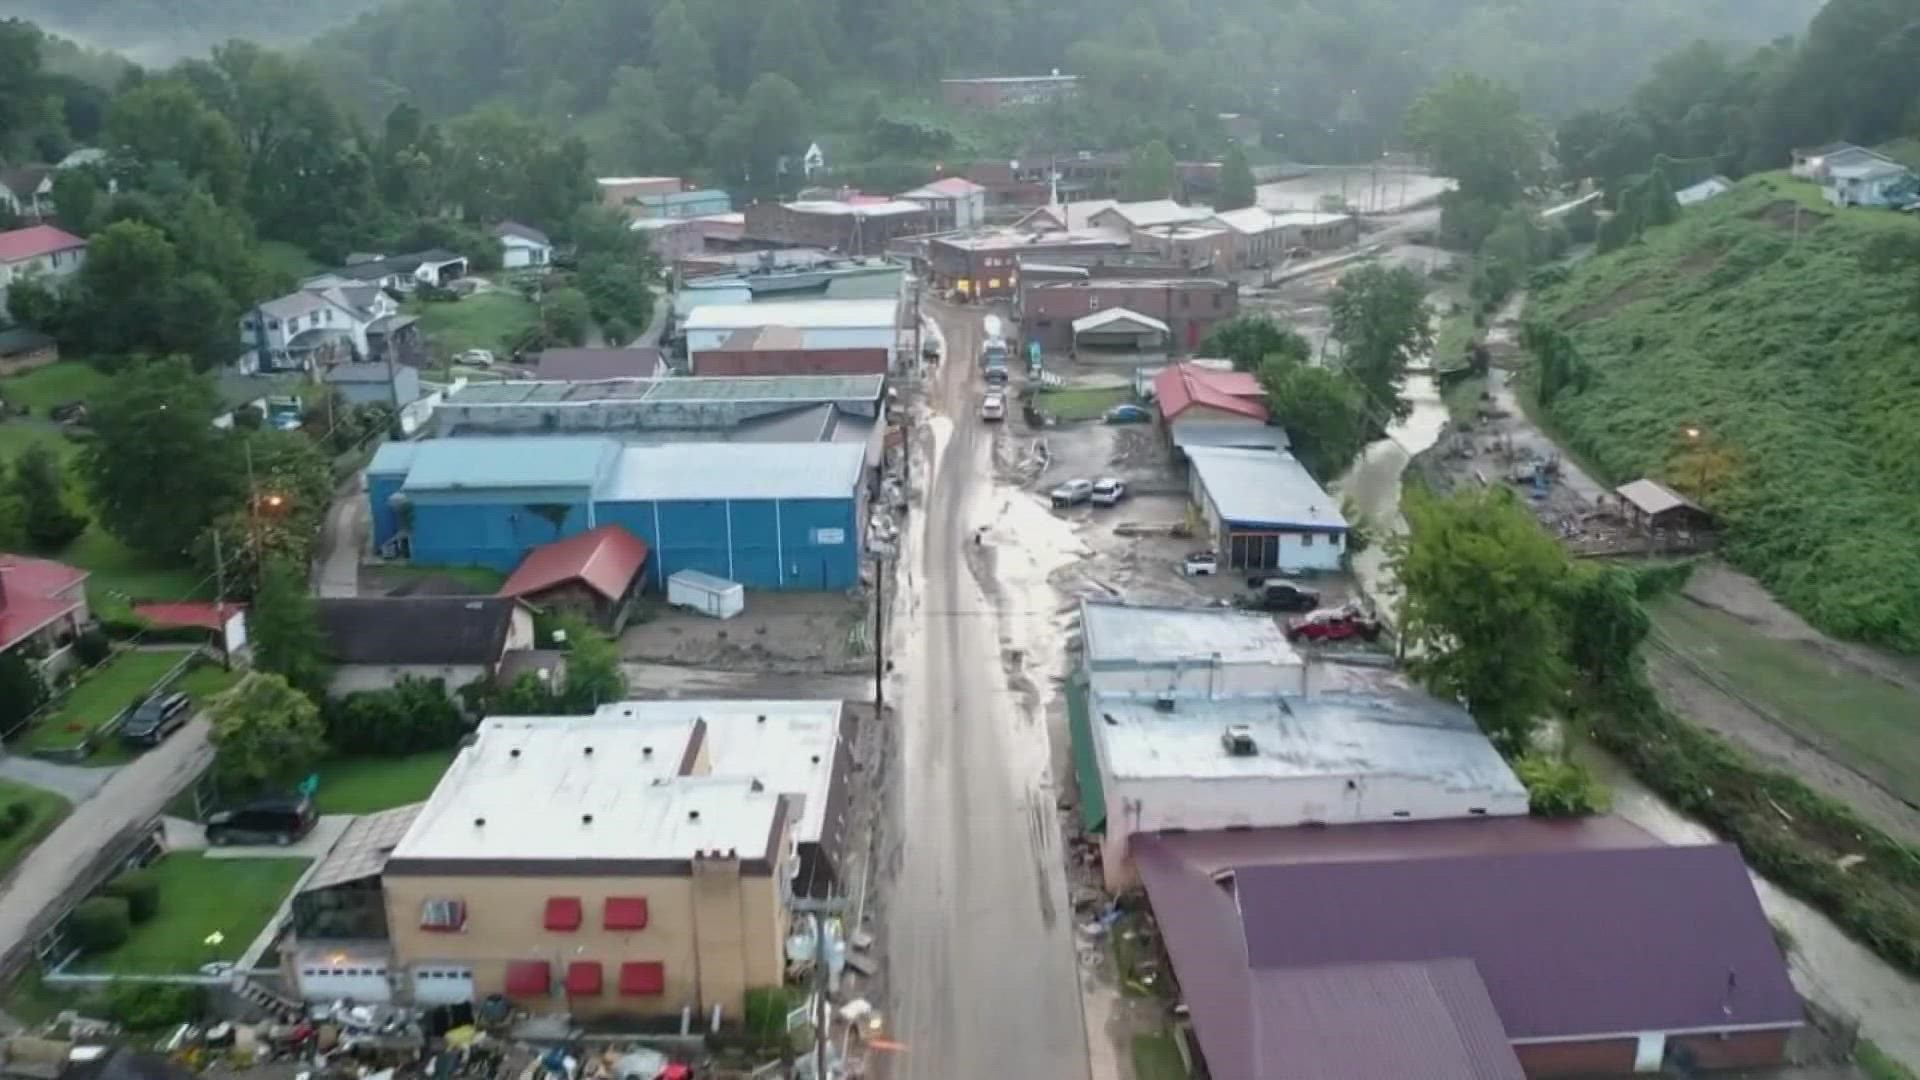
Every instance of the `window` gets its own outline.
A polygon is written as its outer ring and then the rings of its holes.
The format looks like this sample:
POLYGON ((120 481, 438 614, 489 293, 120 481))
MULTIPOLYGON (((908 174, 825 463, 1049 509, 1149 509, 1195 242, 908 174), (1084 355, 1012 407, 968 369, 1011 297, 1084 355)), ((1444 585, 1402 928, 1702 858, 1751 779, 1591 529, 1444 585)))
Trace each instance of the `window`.
POLYGON ((527 961, 512 961, 507 966, 505 988, 507 995, 518 997, 532 997, 548 994, 551 982, 551 975, 548 962, 537 960, 527 961))
POLYGON ((551 931, 571 932, 579 929, 583 920, 583 906, 579 897, 554 897, 547 899, 544 916, 544 927, 551 931))
POLYGON ((608 897, 604 905, 604 928, 610 930, 639 930, 647 927, 649 914, 646 897, 608 897))
POLYGON ((1310 547, 1314 546, 1315 535, 1311 533, 1301 535, 1301 547, 1310 547))
POLYGON ((466 915, 466 909, 463 901, 455 899, 428 899, 423 903, 419 926, 424 930, 444 932, 456 932, 463 929, 466 915))
POLYGON ((601 995, 603 988, 602 965, 596 961, 574 961, 568 965, 564 981, 565 988, 569 996, 580 997, 601 995))
POLYGON ((664 993, 665 987, 664 962, 631 962, 620 965, 619 992, 621 996, 656 996, 664 993))
POLYGON ((1215 292, 1212 297, 1212 307, 1217 311, 1223 307, 1223 297, 1221 293, 1215 292))

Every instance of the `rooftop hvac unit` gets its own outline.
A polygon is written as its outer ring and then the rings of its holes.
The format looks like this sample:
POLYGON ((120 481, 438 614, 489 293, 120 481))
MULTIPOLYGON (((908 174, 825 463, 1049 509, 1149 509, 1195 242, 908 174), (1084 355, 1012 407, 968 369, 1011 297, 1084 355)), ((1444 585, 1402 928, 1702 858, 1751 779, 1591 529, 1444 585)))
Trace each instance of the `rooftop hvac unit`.
POLYGON ((1175 711, 1176 705, 1176 698, 1171 692, 1159 694, 1155 699, 1154 706, 1156 710, 1165 713, 1171 713, 1175 711))
POLYGON ((1251 726, 1237 724, 1226 726, 1222 736, 1222 743, 1228 754, 1235 757, 1253 756, 1257 749, 1251 726))

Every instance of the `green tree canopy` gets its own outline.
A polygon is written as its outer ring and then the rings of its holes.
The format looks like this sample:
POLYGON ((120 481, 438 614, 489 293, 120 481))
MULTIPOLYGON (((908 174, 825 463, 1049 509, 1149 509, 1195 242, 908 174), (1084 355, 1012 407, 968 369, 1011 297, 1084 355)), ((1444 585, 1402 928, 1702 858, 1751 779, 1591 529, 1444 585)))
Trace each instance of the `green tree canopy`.
POLYGON ((1202 342, 1200 351, 1203 355, 1230 359, 1236 371, 1259 371, 1266 360, 1272 357, 1280 357, 1292 361, 1305 361, 1312 355, 1312 348, 1305 338, 1289 328, 1264 315, 1241 315, 1216 326, 1202 342))
POLYGON ((45 444, 35 443, 22 453, 15 465, 10 487, 12 493, 19 501, 26 541, 37 551, 57 552, 76 539, 89 523, 89 518, 71 507, 75 500, 68 494, 61 464, 45 444))
POLYGON ((89 486, 92 504, 103 527, 128 546, 167 561, 185 555, 199 529, 235 500, 242 490, 236 456, 226 435, 211 425, 222 406, 211 379, 195 374, 185 360, 176 359, 140 364, 118 375, 92 402, 89 419, 95 436, 80 456, 80 473, 89 486))
POLYGON ((1513 200, 1539 169, 1540 136, 1517 94, 1508 86, 1476 74, 1457 73, 1428 90, 1414 102, 1407 115, 1407 137, 1410 144, 1429 155, 1434 170, 1458 181, 1460 197, 1501 204, 1513 200))
POLYGON ((1171 198, 1174 194, 1177 177, 1177 163, 1172 152, 1166 143, 1155 140, 1136 149, 1121 180, 1121 198, 1128 200, 1147 200, 1171 198))
POLYGON ((1509 754, 1524 752, 1533 726, 1552 709, 1564 684, 1566 625, 1561 593, 1569 571, 1566 554, 1509 490, 1498 488, 1444 497, 1430 496, 1411 489, 1404 505, 1409 533, 1390 542, 1391 564, 1403 594, 1399 628, 1410 649, 1413 668, 1437 695, 1464 702, 1490 737, 1509 754))
POLYGON ((1228 211, 1255 206, 1257 201, 1257 189, 1252 171, 1243 148, 1237 143, 1230 147, 1223 160, 1219 191, 1215 201, 1215 210, 1228 211))
POLYGON ((325 694, 331 672, 326 643, 304 575, 285 560, 269 560, 249 610, 249 630, 258 669, 282 677, 297 690, 318 701, 325 694))
POLYGON ((168 165, 176 167, 189 179, 204 183, 214 197, 227 204, 240 196, 247 172, 246 152, 226 118, 208 106, 190 86, 178 79, 158 78, 136 83, 113 100, 105 134, 116 154, 144 172, 168 165))
POLYGON ((308 775, 326 753, 325 731, 315 702, 276 674, 254 672, 216 699, 210 708, 211 738, 216 750, 214 770, 224 792, 245 793, 287 787, 308 775))
POLYGON ((1349 375, 1278 355, 1261 366, 1260 375, 1272 421, 1285 429, 1291 439, 1291 451, 1308 471, 1325 484, 1340 475, 1366 445, 1372 429, 1360 391, 1349 375))
POLYGON ((1380 423, 1408 416, 1411 407, 1402 395, 1407 365, 1430 352, 1434 344, 1431 317, 1425 302, 1425 286, 1418 273, 1408 267, 1389 267, 1369 262, 1342 277, 1330 301, 1332 321, 1330 334, 1343 346, 1342 365, 1362 391, 1368 408, 1381 411, 1380 423))

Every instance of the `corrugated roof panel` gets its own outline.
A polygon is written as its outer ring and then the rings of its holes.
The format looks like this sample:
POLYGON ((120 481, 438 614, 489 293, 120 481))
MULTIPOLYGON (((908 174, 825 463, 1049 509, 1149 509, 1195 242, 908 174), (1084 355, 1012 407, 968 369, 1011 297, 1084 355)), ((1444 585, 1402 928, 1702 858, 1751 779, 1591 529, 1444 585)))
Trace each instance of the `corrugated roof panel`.
POLYGON ((1187 449, 1188 459, 1222 519, 1232 524, 1259 526, 1281 526, 1322 531, 1344 531, 1349 527, 1335 499, 1318 484, 1291 454, 1197 446, 1187 449))
POLYGON ((865 448, 857 444, 739 444, 685 443, 626 448, 617 465, 595 494, 599 500, 628 501, 852 499, 865 466, 865 448))
POLYGON ((608 437, 541 436, 503 437, 458 437, 432 440, 421 444, 402 490, 412 491, 503 488, 591 488, 601 479, 620 444, 608 437))

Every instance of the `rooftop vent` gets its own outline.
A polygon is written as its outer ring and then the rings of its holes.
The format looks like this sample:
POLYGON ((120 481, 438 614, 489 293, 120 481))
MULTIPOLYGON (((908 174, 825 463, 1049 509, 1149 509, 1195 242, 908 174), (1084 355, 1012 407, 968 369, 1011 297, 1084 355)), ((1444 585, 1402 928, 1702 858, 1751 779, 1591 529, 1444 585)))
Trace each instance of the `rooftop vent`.
POLYGON ((590 745, 585 747, 584 748, 584 756, 591 756, 594 752, 594 748, 590 745))
POLYGON ((1154 706, 1156 710, 1165 713, 1173 713, 1176 708, 1176 699, 1172 693, 1162 693, 1155 697, 1154 706))
POLYGON ((764 785, 760 780, 756 779, 750 783, 750 791, 757 793, 765 790, 764 785))
POLYGON ((764 714, 757 714, 757 723, 765 723, 767 720, 767 716, 764 714))
POLYGON ((475 827, 481 827, 485 825, 486 821, 485 817, 476 817, 474 820, 475 827))
POLYGON ((510 749, 509 754, 511 758, 518 758, 521 754, 520 748, 516 747, 510 749))
POLYGON ((688 812, 688 821, 696 821, 700 819, 700 814, 699 810, 695 809, 688 812))
POLYGON ((654 749, 650 746, 643 746, 642 751, 643 757, 651 757, 654 749))
POLYGON ((593 816, 590 812, 581 816, 582 824, 591 824, 593 821, 593 816))
POLYGON ((1234 724, 1226 727, 1222 735, 1222 743, 1228 755, 1238 757, 1253 756, 1258 750, 1251 727, 1243 724, 1234 724))

